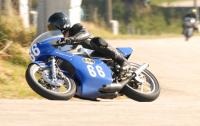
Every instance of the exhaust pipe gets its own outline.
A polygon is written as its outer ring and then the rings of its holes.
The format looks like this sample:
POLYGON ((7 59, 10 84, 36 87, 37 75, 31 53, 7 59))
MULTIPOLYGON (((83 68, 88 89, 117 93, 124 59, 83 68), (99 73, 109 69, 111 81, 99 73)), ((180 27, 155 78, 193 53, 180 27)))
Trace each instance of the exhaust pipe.
POLYGON ((146 64, 141 65, 132 75, 131 77, 127 77, 129 78, 125 80, 120 83, 113 83, 108 85, 104 85, 102 88, 101 87, 99 91, 103 93, 113 93, 117 91, 119 91, 130 81, 134 78, 138 81, 140 82, 142 80, 139 80, 138 75, 142 73, 145 69, 147 69, 149 65, 145 63, 146 64))
POLYGON ((113 84, 105 85, 98 91, 102 92, 107 93, 112 93, 118 91, 122 89, 123 85, 119 83, 111 83, 113 84))

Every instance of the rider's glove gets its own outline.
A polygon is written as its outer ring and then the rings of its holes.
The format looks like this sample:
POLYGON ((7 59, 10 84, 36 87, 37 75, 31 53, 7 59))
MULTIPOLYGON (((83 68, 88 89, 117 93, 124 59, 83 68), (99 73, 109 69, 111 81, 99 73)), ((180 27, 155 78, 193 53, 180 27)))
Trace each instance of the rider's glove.
POLYGON ((56 45, 60 45, 60 46, 68 44, 71 45, 73 45, 75 40, 73 37, 68 37, 70 38, 61 38, 58 42, 57 40, 56 45))
POLYGON ((56 42, 56 45, 65 45, 66 44, 65 39, 66 38, 62 38, 56 42))

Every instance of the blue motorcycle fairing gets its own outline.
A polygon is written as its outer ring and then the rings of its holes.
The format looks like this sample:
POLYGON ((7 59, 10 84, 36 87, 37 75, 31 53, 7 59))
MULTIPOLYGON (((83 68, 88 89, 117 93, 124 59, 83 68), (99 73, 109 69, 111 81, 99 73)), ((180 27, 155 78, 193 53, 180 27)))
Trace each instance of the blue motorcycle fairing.
POLYGON ((80 97, 93 99, 98 97, 102 94, 99 91, 99 89, 103 87, 103 85, 111 84, 113 80, 112 79, 112 72, 108 66, 102 61, 98 59, 92 59, 76 55, 70 56, 69 53, 65 52, 62 52, 58 50, 57 50, 50 54, 53 56, 55 56, 64 60, 67 61, 72 64, 74 69, 75 69, 75 76, 79 83, 76 95, 80 96, 80 97), (93 62, 88 62, 90 61, 91 61, 93 62), (89 61, 87 62, 88 59, 89 61))
POLYGON ((133 50, 132 48, 128 47, 125 47, 121 48, 117 48, 118 51, 122 53, 125 57, 128 57, 132 54, 133 50))
MULTIPOLYGON (((39 43, 36 43, 35 45, 38 49, 39 47, 40 53, 40 55, 36 56, 35 57, 35 61, 40 61, 46 59, 46 62, 47 60, 50 55, 55 49, 55 46, 54 48, 52 44, 49 43, 51 42, 60 40, 60 39, 64 37, 61 37, 57 36, 59 37, 54 37, 44 40, 39 43)), ((30 52, 33 53, 33 51, 34 50, 30 49, 30 52)))
POLYGON ((75 79, 77 79, 78 80, 74 80, 79 83, 77 86, 77 91, 76 95, 81 96, 79 97, 94 99, 100 96, 101 94, 99 91, 99 89, 103 87, 103 85, 110 84, 112 83, 112 72, 108 66, 102 61, 98 59, 91 59, 76 55, 72 54, 68 52, 64 52, 59 50, 55 48, 48 42, 53 40, 49 39, 45 41, 40 43, 35 44, 40 51, 40 55, 39 55, 36 57, 36 61, 42 61, 47 62, 47 59, 52 56, 54 56, 68 62, 72 65, 75 70, 75 79))

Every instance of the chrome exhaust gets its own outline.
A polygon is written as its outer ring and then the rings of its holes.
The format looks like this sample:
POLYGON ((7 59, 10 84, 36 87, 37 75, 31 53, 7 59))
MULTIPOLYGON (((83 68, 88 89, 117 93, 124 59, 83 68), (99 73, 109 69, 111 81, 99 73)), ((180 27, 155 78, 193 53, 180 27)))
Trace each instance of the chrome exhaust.
POLYGON ((105 85, 100 89, 100 92, 104 92, 109 93, 118 91, 122 89, 123 85, 119 83, 111 83, 113 84, 105 85))
POLYGON ((132 76, 128 77, 129 78, 119 83, 113 83, 108 85, 104 85, 99 91, 101 92, 108 93, 112 93, 118 91, 119 91, 129 82, 134 78, 135 78, 135 80, 141 83, 144 81, 141 79, 140 79, 139 75, 146 69, 150 66, 149 65, 145 63, 146 64, 141 65, 137 70, 133 72, 132 76))

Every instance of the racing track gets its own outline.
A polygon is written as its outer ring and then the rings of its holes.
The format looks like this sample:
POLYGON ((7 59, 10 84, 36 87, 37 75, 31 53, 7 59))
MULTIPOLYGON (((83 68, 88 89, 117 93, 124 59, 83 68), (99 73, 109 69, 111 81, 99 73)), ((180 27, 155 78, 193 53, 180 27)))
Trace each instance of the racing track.
POLYGON ((104 100, 100 102, 97 102, 75 99, 68 101, 60 101, 38 100, 14 100, 0 99, 0 126, 135 126, 200 126, 200 65, 200 37, 194 37, 189 42, 185 42, 183 38, 170 38, 162 39, 140 40, 112 40, 111 43, 116 46, 121 46, 126 45, 134 48, 135 51, 130 60, 141 63, 146 62, 150 64, 150 70, 155 74, 159 81, 162 89, 160 97, 156 101, 149 103, 141 103, 131 100, 125 98, 112 100, 104 100))

